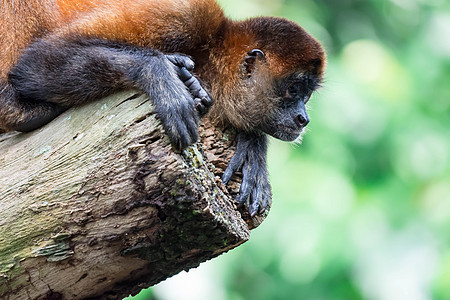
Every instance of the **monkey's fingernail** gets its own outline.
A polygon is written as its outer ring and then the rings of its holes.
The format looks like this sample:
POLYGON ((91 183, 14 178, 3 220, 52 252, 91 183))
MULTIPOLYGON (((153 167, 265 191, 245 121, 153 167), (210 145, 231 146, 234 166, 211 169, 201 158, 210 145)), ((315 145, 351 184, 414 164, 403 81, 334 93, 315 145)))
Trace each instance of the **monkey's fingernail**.
POLYGON ((186 61, 185 65, 186 69, 189 69, 187 70, 192 71, 194 69, 195 65, 193 61, 191 60, 187 60, 189 61, 186 61))
POLYGON ((197 103, 196 105, 196 109, 201 113, 199 114, 204 114, 206 111, 206 107, 200 103, 197 103))
POLYGON ((258 211, 252 208, 254 207, 249 207, 249 213, 251 218, 254 218, 256 216, 257 212, 258 211))
POLYGON ((201 99, 201 103, 206 106, 210 106, 212 104, 212 100, 208 97, 202 97, 201 99))

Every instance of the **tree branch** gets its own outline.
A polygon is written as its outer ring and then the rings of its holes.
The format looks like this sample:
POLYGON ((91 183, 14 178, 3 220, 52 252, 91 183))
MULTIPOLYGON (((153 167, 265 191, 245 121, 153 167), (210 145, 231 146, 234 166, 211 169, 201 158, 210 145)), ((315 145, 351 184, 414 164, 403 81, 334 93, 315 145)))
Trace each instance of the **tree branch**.
POLYGON ((222 132, 206 122, 200 128, 201 142, 180 153, 174 153, 151 109, 148 99, 134 91, 128 91, 68 111, 46 126, 34 132, 26 134, 12 133, 0 135, 0 299, 119 299, 156 283, 179 272, 196 266, 247 241, 249 237, 249 228, 257 227, 264 217, 249 220, 248 215, 237 211, 233 199, 239 188, 239 177, 226 190, 220 183, 220 177, 234 151, 233 132, 222 132))

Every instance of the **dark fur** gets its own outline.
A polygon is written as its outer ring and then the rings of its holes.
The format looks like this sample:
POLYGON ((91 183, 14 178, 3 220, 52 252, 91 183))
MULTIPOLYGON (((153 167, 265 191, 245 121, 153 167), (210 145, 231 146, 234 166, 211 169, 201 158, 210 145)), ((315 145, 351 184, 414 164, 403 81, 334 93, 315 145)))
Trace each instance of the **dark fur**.
POLYGON ((207 94, 186 68, 193 69, 193 63, 188 57, 180 55, 167 56, 154 49, 144 48, 102 40, 82 37, 71 37, 71 38, 55 40, 49 39, 42 39, 29 46, 9 73, 7 87, 15 91, 14 95, 2 94, 2 98, 9 98, 9 102, 18 101, 26 103, 36 109, 25 112, 23 117, 8 125, 18 131, 31 131, 43 125, 68 107, 95 100, 110 94, 120 89, 131 88, 141 89, 149 95, 155 106, 155 110, 162 123, 165 130, 171 140, 178 149, 183 149, 197 140, 197 129, 199 118, 196 108, 203 114, 212 103, 207 94), (37 109, 41 106, 49 109, 37 109))
POLYGON ((236 153, 232 158, 222 178, 223 183, 227 184, 235 172, 241 168, 244 180, 241 185, 240 192, 237 200, 242 205, 249 202, 249 213, 253 216, 258 212, 263 213, 267 206, 271 195, 270 183, 269 182, 266 164, 267 142, 267 137, 262 134, 252 134, 241 132, 238 135, 238 139, 236 153))

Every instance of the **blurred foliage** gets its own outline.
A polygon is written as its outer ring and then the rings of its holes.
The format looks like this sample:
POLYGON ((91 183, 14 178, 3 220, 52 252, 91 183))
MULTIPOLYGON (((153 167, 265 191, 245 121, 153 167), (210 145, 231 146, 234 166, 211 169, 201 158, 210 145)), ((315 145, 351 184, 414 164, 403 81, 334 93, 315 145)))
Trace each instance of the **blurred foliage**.
POLYGON ((309 111, 312 121, 301 145, 294 145, 272 140, 269 156, 269 166, 273 191, 273 206, 267 220, 253 232, 250 241, 229 253, 203 265, 197 269, 168 280, 134 299, 184 300, 189 299, 273 300, 318 299, 370 299, 403 300, 450 299, 450 2, 442 0, 245 0, 221 0, 228 15, 239 18, 261 15, 283 16, 297 22, 323 42, 328 54, 328 66, 325 86, 311 99, 309 111))

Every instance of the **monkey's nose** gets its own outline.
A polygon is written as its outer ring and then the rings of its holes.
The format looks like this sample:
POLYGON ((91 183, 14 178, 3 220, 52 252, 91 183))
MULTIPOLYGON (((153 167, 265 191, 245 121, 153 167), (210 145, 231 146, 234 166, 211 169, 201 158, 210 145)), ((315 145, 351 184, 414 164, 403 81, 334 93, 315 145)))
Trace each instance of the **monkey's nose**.
POLYGON ((310 121, 308 116, 307 115, 299 114, 295 119, 295 123, 300 127, 305 127, 309 122, 310 121))

